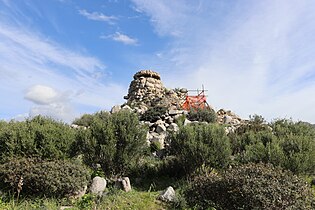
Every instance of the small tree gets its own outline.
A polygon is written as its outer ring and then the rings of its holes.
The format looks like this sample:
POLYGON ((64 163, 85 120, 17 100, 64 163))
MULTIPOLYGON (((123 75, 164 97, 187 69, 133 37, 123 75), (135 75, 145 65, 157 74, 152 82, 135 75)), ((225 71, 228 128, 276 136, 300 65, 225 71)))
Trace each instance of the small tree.
POLYGON ((97 163, 101 164, 103 171, 108 175, 119 175, 127 173, 131 167, 135 165, 141 156, 145 153, 148 148, 146 144, 146 139, 147 129, 142 125, 140 125, 138 117, 135 113, 132 113, 127 110, 123 110, 112 115, 107 112, 100 112, 95 114, 88 129, 79 131, 73 148, 79 150, 83 155, 85 161, 88 165, 92 166, 97 163))
POLYGON ((7 122, 2 122, 0 125, 0 156, 3 161, 5 158, 13 156, 28 157, 34 156, 39 157, 43 159, 61 159, 69 157, 69 150, 71 145, 75 139, 75 130, 72 129, 67 125, 61 122, 56 121, 50 118, 39 116, 20 122, 13 121, 7 122))
POLYGON ((302 173, 314 173, 315 169, 315 129, 311 126, 302 122, 295 123, 289 120, 277 120, 264 129, 262 126, 248 127, 248 129, 244 131, 230 136, 232 142, 233 154, 240 163, 258 162, 271 163, 277 166, 280 166, 299 174, 302 173))
POLYGON ((170 137, 171 147, 170 149, 172 154, 176 156, 179 162, 183 167, 187 174, 189 174, 193 172, 197 169, 204 165, 216 168, 222 168, 227 166, 230 160, 231 151, 230 148, 229 140, 225 133, 224 128, 216 124, 211 124, 207 125, 201 124, 199 125, 185 126, 180 128, 179 132, 175 133, 170 137))

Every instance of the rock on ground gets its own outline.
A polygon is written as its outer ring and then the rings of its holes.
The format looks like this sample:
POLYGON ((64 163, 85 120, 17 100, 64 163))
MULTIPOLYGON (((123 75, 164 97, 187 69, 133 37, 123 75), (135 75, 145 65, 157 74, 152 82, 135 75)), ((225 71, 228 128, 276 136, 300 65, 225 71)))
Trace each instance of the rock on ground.
POLYGON ((107 182, 106 181, 104 178, 97 176, 93 178, 92 183, 90 188, 90 192, 93 194, 102 195, 103 192, 105 191, 107 182))
POLYGON ((158 199, 163 201, 166 202, 171 202, 175 201, 176 198, 175 191, 172 186, 170 186, 167 188, 162 192, 161 193, 158 197, 158 199))

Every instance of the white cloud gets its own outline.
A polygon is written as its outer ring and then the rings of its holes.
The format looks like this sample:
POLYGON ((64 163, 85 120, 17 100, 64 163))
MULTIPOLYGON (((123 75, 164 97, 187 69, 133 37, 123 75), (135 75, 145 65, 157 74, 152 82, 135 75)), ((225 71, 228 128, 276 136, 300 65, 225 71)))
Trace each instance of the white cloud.
POLYGON ((75 118, 75 113, 71 104, 71 100, 68 93, 65 92, 63 93, 52 88, 47 86, 41 85, 35 85, 28 89, 25 95, 25 99, 33 102, 37 105, 31 108, 29 115, 32 116, 40 115, 49 116, 58 119, 62 119, 68 122, 75 118))
POLYGON ((80 114, 85 110, 97 111, 103 109, 109 109, 112 105, 123 102, 122 97, 126 91, 125 87, 111 82, 107 77, 108 73, 105 70, 105 65, 97 58, 66 48, 61 45, 25 28, 18 28, 13 26, 9 26, 0 21, 0 94, 1 98, 5 98, 5 102, 0 103, 1 116, 7 118, 11 115, 13 117, 19 114, 29 111, 30 115, 39 114, 48 115, 63 120, 69 121, 71 117, 80 114), (80 92, 79 95, 74 94, 80 92))
POLYGON ((108 16, 102 13, 96 12, 90 12, 92 13, 85 11, 87 10, 79 10, 79 14, 86 17, 87 19, 91 20, 107 22, 111 24, 113 24, 116 19, 117 21, 117 17, 113 16, 108 16))
POLYGON ((154 3, 146 0, 133 0, 137 9, 150 17, 153 26, 159 35, 178 35, 164 52, 158 52, 164 55, 159 58, 161 62, 156 62, 156 58, 146 59, 146 65, 155 67, 158 72, 160 68, 165 72, 164 83, 173 86, 184 86, 190 89, 200 88, 203 83, 209 91, 208 102, 218 108, 229 108, 244 117, 254 113, 261 114, 269 119, 276 117, 293 117, 293 119, 315 122, 315 113, 311 110, 315 105, 315 99, 311 96, 315 91, 315 63, 314 59, 315 53, 315 39, 313 35, 315 31, 315 15, 311 10, 315 5, 314 1, 306 0, 287 1, 283 0, 275 1, 270 0, 258 2, 232 3, 228 1, 203 1, 193 2, 189 1, 173 2, 162 0, 154 3), (177 9, 177 3, 183 4, 177 9))
POLYGON ((47 105, 56 102, 61 101, 65 98, 66 94, 64 92, 63 94, 58 92, 54 89, 50 87, 41 85, 35 85, 28 89, 28 90, 25 95, 25 99, 29 100, 37 104, 42 105, 47 105))
POLYGON ((127 45, 136 45, 138 44, 138 40, 134 38, 129 37, 128 35, 117 32, 115 34, 107 36, 101 36, 100 38, 104 39, 108 39, 109 38, 115 41, 120 42, 127 45))

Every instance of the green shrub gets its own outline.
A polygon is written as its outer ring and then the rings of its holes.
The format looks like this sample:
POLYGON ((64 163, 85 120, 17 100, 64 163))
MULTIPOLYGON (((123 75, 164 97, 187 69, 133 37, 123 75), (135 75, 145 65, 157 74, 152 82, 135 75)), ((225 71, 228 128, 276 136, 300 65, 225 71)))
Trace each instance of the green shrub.
POLYGON ((54 120, 53 119, 39 116, 27 120, 23 122, 9 121, 11 122, 2 122, 0 125, 0 157, 3 162, 5 158, 14 156, 29 157, 35 156, 44 159, 61 159, 65 158, 69 156, 69 152, 70 146, 75 139, 75 131, 65 124, 54 120))
POLYGON ((259 209, 315 209, 315 204, 314 197, 308 184, 304 181, 291 173, 280 168, 276 168, 271 165, 257 164, 249 164, 247 165, 242 165, 228 170, 220 176, 216 174, 211 174, 208 176, 201 176, 196 178, 185 191, 185 196, 188 204, 192 207, 199 209, 206 209, 210 207, 215 207, 215 209, 242 209, 246 210, 259 209))
POLYGON ((259 163, 257 162, 271 163, 274 165, 280 166, 293 172, 300 174, 302 173, 311 174, 315 172, 315 129, 309 125, 301 122, 295 123, 288 120, 278 120, 268 125, 271 127, 267 129, 249 129, 242 133, 235 134, 230 136, 232 144, 233 154, 239 162, 243 163, 254 162, 259 163))
POLYGON ((187 118, 192 121, 195 121, 204 122, 212 123, 216 122, 217 117, 216 112, 212 109, 191 109, 188 114, 187 118))
POLYGON ((229 140, 225 132, 224 128, 216 124, 212 124, 206 125, 202 124, 198 125, 185 126, 180 128, 179 132, 174 133, 170 138, 170 152, 177 157, 179 162, 183 167, 187 174, 192 173, 203 165, 216 168, 222 168, 227 166, 230 160, 230 156, 231 154, 229 140))
POLYGON ((145 121, 154 122, 160 119, 162 115, 163 115, 167 112, 167 108, 162 106, 154 106, 156 107, 152 107, 147 110, 140 118, 141 121, 145 121))
POLYGON ((22 194, 35 195, 40 195, 48 197, 61 197, 75 192, 82 189, 85 186, 87 186, 90 176, 88 170, 83 165, 65 160, 55 160, 51 161, 45 160, 41 160, 37 158, 13 158, 0 166, 0 180, 10 189, 16 192, 20 178, 23 178, 22 194))
POLYGON ((307 173, 314 174, 315 170, 315 129, 311 126, 302 122, 293 122, 289 120, 278 120, 270 124, 272 128, 274 134, 277 138, 285 156, 282 166, 296 173, 307 173))
POLYGON ((172 156, 168 156, 163 159, 159 159, 151 156, 146 156, 139 161, 136 167, 132 168, 130 175, 133 177, 139 177, 143 179, 150 179, 163 177, 176 178, 180 178, 184 174, 184 170, 182 166, 176 158, 176 157, 172 156))
POLYGON ((77 153, 82 153, 85 163, 92 166, 98 163, 100 164, 105 174, 110 175, 119 175, 127 173, 138 161, 141 156, 145 153, 148 148, 146 141, 147 128, 142 125, 140 125, 138 117, 135 113, 132 113, 127 110, 123 110, 112 115, 106 112, 100 112, 95 114, 89 128, 85 130, 80 130, 77 134, 76 141, 72 149, 77 153))
POLYGON ((88 127, 91 123, 93 119, 93 115, 89 114, 83 114, 81 117, 74 120, 73 123, 74 124, 76 125, 88 127))

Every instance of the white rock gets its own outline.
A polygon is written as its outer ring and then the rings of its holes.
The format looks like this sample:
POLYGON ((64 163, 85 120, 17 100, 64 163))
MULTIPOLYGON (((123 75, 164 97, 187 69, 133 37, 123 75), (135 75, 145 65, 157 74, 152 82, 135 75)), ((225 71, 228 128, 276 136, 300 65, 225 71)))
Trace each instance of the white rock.
POLYGON ((161 120, 157 120, 155 123, 155 125, 163 125, 165 122, 164 121, 160 119, 161 120))
POLYGON ((166 202, 171 202, 175 201, 176 198, 175 191, 173 188, 173 187, 170 186, 162 192, 158 197, 158 199, 166 202))
POLYGON ((114 114, 112 113, 116 113, 120 111, 121 110, 121 106, 120 105, 116 105, 114 106, 113 106, 110 112, 110 113, 114 114))
POLYGON ((130 106, 126 105, 125 104, 122 108, 122 109, 132 111, 132 108, 130 106))
POLYGON ((182 114, 183 112, 183 110, 169 110, 168 114, 169 112, 169 115, 173 115, 182 114))
POLYGON ((103 192, 105 191, 107 182, 106 181, 104 178, 97 176, 93 178, 92 183, 90 188, 90 192, 93 194, 102 195, 103 192))
POLYGON ((179 126, 175 123, 171 123, 169 127, 167 128, 170 129, 172 131, 177 132, 179 130, 179 126))
POLYGON ((121 189, 125 191, 125 192, 129 192, 131 189, 130 179, 128 177, 125 177, 117 179, 116 183, 115 181, 115 186, 119 189, 121 189))
POLYGON ((189 124, 192 123, 190 120, 186 119, 185 118, 184 125, 185 126, 189 124))
POLYGON ((226 115, 223 117, 223 122, 224 124, 228 124, 232 122, 231 121, 234 119, 230 116, 226 115))

